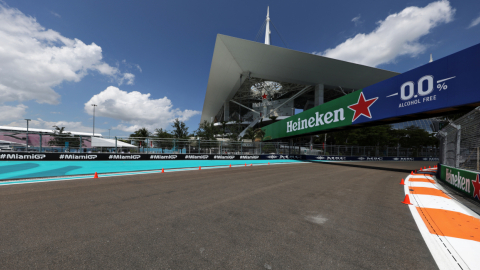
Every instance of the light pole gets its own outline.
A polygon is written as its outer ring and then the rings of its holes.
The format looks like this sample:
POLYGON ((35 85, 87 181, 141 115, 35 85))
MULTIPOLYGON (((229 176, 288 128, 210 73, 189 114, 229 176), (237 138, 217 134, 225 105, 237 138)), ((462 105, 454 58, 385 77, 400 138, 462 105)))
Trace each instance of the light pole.
POLYGON ((91 104, 92 107, 93 105, 93 130, 92 139, 94 136, 95 122, 95 107, 98 105, 94 104, 91 104))
POLYGON ((109 131, 109 140, 110 138, 110 130, 112 129, 108 129, 109 131))
POLYGON ((29 125, 29 121, 31 121, 31 119, 24 119, 27 121, 27 125, 26 140, 26 150, 28 153, 28 139, 29 125))

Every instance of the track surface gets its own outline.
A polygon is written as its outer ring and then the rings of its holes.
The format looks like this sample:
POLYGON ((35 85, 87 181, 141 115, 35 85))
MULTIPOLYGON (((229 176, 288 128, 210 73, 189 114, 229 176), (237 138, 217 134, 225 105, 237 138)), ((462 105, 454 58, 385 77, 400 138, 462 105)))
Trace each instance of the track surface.
POLYGON ((434 164, 433 162, 353 162, 337 164, 317 163, 248 167, 142 175, 6 186, 0 187, 0 268, 7 269, 42 268, 65 269, 90 268, 147 269, 437 269, 436 265, 420 234, 408 208, 401 203, 405 193, 399 182, 410 170, 434 164))

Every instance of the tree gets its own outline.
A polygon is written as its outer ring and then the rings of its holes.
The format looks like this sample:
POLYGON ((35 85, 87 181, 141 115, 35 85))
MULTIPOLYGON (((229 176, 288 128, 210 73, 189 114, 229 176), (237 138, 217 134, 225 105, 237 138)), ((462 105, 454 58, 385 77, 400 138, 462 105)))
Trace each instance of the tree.
POLYGON ((173 123, 172 126, 174 128, 172 133, 175 138, 184 139, 188 138, 188 127, 186 127, 185 123, 176 118, 173 123))
POLYGON ((273 121, 274 121, 279 117, 275 115, 272 115, 268 117, 273 121))
POLYGON ((218 134, 218 129, 214 124, 213 122, 211 123, 205 120, 204 122, 199 124, 199 128, 195 132, 198 138, 205 140, 216 140, 215 135, 218 134))
POLYGON ((418 148, 428 146, 435 145, 439 142, 435 140, 434 140, 432 134, 429 133, 423 129, 420 128, 416 126, 411 126, 399 131, 403 135, 400 139, 400 144, 404 147, 418 148))
POLYGON ((372 146, 378 145, 381 146, 395 146, 399 140, 396 136, 396 130, 393 129, 391 125, 380 125, 382 126, 377 126, 361 128, 350 130, 340 131, 329 133, 333 140, 332 144, 341 145, 349 145, 372 146))
POLYGON ((129 138, 142 138, 138 140, 138 142, 137 146, 142 146, 142 141, 144 141, 144 138, 147 138, 151 136, 151 133, 144 127, 137 130, 132 134, 130 134, 129 138))
POLYGON ((173 138, 174 135, 173 135, 169 132, 166 130, 161 129, 163 128, 155 129, 154 137, 155 136, 157 138, 173 138))
MULTIPOLYGON (((52 136, 48 143, 51 146, 58 146, 65 147, 67 141, 69 143, 69 147, 80 147, 80 138, 77 136, 72 136, 70 132, 65 132, 65 127, 52 126, 54 127, 52 136)), ((85 146, 83 143, 82 141, 82 145, 85 146)))
POLYGON ((169 139, 173 138, 174 135, 166 130, 164 130, 161 128, 157 129, 155 129, 154 137, 158 139, 159 140, 154 141, 154 147, 163 148, 161 149, 168 148, 172 148, 173 146, 173 142, 169 139))
POLYGON ((151 136, 151 133, 144 127, 137 130, 132 134, 130 134, 130 137, 133 138, 146 138, 151 136))
POLYGON ((263 129, 259 128, 258 127, 255 131, 255 136, 253 136, 257 139, 260 139, 260 141, 263 141, 265 135, 265 131, 263 129))
POLYGON ((244 138, 254 140, 255 136, 255 130, 253 128, 249 127, 245 133, 244 138))

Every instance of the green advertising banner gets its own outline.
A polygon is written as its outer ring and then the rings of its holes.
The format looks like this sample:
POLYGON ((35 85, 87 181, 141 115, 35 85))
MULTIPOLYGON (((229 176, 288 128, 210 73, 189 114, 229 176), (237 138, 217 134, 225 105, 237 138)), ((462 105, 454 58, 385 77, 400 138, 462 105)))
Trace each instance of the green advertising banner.
POLYGON ((441 169, 440 174, 440 179, 448 184, 452 187, 461 192, 479 200, 480 200, 480 187, 479 174, 469 171, 459 169, 452 167, 441 165, 440 168, 441 169))
POLYGON ((477 77, 480 73, 480 43, 464 50, 416 68, 388 79, 366 87, 360 90, 331 101, 262 128, 265 133, 265 140, 293 137, 297 136, 317 134, 329 129, 336 129, 350 125, 371 123, 376 124, 384 124, 388 122, 402 122, 410 120, 409 116, 429 118, 433 114, 443 114, 445 109, 468 107, 475 108, 480 101, 480 88, 477 77))
POLYGON ((376 101, 376 99, 365 100, 362 90, 357 91, 308 110, 301 113, 262 128, 265 132, 264 140, 269 140, 325 130, 345 126, 351 125, 353 120, 357 118, 362 114, 369 117, 370 113, 368 107, 376 101), (363 106, 360 109, 356 108, 359 104, 363 106))

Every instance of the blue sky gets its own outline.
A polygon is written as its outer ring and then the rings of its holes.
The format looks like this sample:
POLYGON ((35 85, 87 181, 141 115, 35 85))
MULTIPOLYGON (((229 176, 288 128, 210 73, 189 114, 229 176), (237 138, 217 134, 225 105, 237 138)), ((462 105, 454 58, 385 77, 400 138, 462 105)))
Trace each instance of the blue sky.
MULTIPOLYGON (((25 126, 24 118, 32 118, 31 127, 50 128, 54 125, 65 126, 67 130, 90 132, 92 127, 91 102, 97 103, 96 130, 106 136, 111 128, 111 135, 126 136, 139 127, 170 129, 171 121, 177 117, 185 121, 192 132, 198 127, 205 94, 216 35, 219 33, 253 41, 266 16, 266 9, 269 5, 271 20, 291 49, 347 60, 398 72, 403 72, 427 63, 432 52, 434 60, 476 44, 480 43, 480 1, 276 1, 63 1, 7 0, 0 3, 0 125, 25 126)), ((271 45, 284 46, 273 28, 271 45)), ((258 41, 263 42, 263 32, 258 41)))

